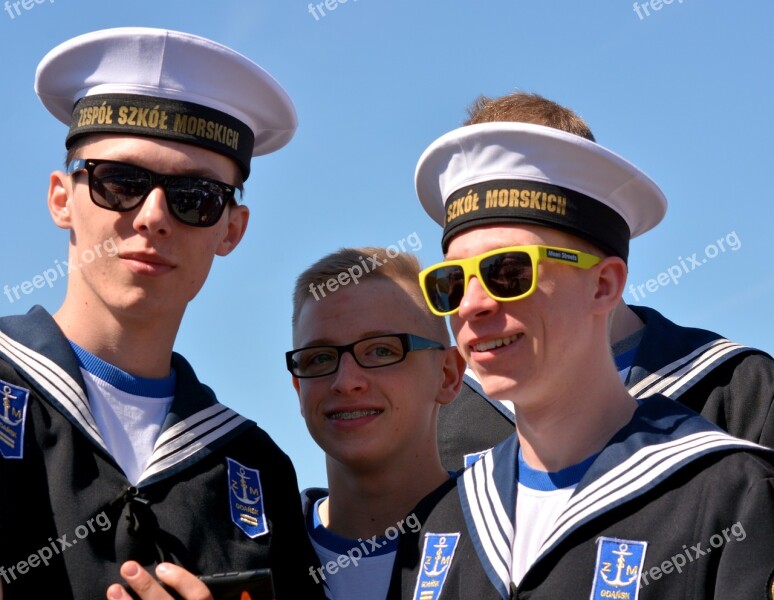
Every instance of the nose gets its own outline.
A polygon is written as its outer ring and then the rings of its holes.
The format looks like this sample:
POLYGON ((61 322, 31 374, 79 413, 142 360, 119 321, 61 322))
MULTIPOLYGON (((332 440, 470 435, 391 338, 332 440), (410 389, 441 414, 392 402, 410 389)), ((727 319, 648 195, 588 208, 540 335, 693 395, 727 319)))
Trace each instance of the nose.
POLYGON ((465 321, 472 321, 494 313, 499 309, 499 303, 489 295, 480 283, 476 276, 470 278, 465 292, 461 301, 458 316, 465 321))
POLYGON ((172 215, 170 214, 164 190, 159 185, 151 190, 139 208, 133 222, 136 231, 158 236, 165 236, 169 235, 171 228, 172 215))
POLYGON ((351 353, 345 352, 340 358, 338 369, 334 375, 331 385, 332 391, 342 394, 365 391, 369 385, 363 368, 358 365, 351 353))

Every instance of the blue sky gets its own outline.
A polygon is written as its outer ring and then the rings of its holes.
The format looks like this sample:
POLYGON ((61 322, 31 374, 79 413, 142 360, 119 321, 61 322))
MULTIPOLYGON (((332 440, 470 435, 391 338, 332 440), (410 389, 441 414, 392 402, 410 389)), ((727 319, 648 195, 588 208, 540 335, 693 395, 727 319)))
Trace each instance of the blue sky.
MULTIPOLYGON (((599 142, 641 167, 662 187, 671 205, 661 225, 632 242, 627 302, 652 306, 679 323, 712 329, 736 341, 774 352, 774 325, 769 312, 774 294, 771 241, 774 197, 773 37, 774 5, 768 0, 749 0, 743 3, 674 0, 670 3, 621 1, 485 0, 476 3, 433 0, 329 0, 330 9, 309 11, 309 3, 301 0, 243 0, 110 3, 93 0, 28 0, 0 11, 0 49, 3 90, 0 105, 3 247, 0 286, 16 286, 67 260, 67 234, 53 226, 46 208, 48 174, 62 164, 66 128, 45 111, 32 90, 36 64, 52 46, 84 32, 115 26, 153 26, 193 32, 227 44, 261 64, 281 82, 297 105, 300 127, 293 141, 279 153, 254 160, 245 198, 253 213, 245 240, 231 256, 217 260, 205 288, 189 307, 176 345, 224 402, 260 423, 294 460, 302 487, 325 484, 323 455, 308 437, 282 356, 290 346, 290 298, 294 277, 314 260, 341 246, 397 244, 413 234, 423 265, 440 260, 440 229, 422 210, 414 193, 413 174, 417 158, 432 140, 465 121, 465 108, 480 94, 496 96, 518 89, 538 93, 571 107, 589 122, 599 142)), ((54 312, 65 296, 64 278, 18 298, 0 295, 0 315, 24 312, 37 303, 54 312)))

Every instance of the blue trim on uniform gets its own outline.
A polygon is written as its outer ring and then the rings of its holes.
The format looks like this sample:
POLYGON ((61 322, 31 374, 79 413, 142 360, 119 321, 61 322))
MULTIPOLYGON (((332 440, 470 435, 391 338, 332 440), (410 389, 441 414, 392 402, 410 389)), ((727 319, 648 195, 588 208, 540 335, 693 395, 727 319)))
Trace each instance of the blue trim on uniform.
POLYGON ((639 348, 639 345, 637 345, 632 348, 618 355, 614 356, 614 359, 618 372, 628 369, 632 366, 634 359, 639 348))
MULTIPOLYGON (((709 454, 742 450, 768 452, 774 451, 730 436, 687 407, 661 396, 653 396, 638 406, 631 421, 614 436, 592 463, 576 487, 568 503, 545 542, 531 570, 579 527, 649 491, 693 461, 709 454), (651 474, 647 472, 637 478, 635 485, 626 480, 629 473, 645 460, 650 462, 666 460, 668 464, 661 472, 651 474), (694 441, 684 442, 686 436, 697 436, 694 441), (625 483, 632 488, 621 493, 625 483), (626 465, 626 471, 615 468, 626 465)), ((511 566, 512 539, 505 535, 500 523, 504 517, 514 523, 518 473, 518 440, 515 434, 499 444, 462 474, 457 483, 462 512, 474 547, 485 573, 504 599, 509 597, 507 577, 511 566)))
POLYGON ((176 378, 176 372, 171 368, 171 375, 161 379, 139 377, 128 373, 111 364, 82 348, 72 341, 67 340, 78 358, 80 365, 88 372, 123 392, 139 396, 151 398, 169 398, 175 396, 176 378))
MULTIPOLYGON (((631 420, 611 438, 593 465, 589 468, 588 477, 584 478, 576 493, 580 491, 587 484, 591 483, 640 450, 653 445, 679 439, 691 434, 715 431, 725 433, 721 428, 701 417, 698 413, 683 405, 662 396, 653 396, 646 402, 639 402, 631 420)), ((696 457, 689 457, 689 461, 696 457)))
MULTIPOLYGON (((350 539, 338 535, 325 528, 319 518, 319 504, 328 497, 324 496, 315 502, 307 517, 311 521, 308 525, 309 534, 314 541, 331 551, 344 555, 352 549, 358 547, 364 549, 363 556, 378 556, 397 551, 398 545, 398 536, 391 540, 384 536, 369 538, 350 539), (380 546, 373 550, 373 544, 368 540, 372 540, 380 546)), ((395 530, 399 531, 396 525, 395 530)))
POLYGON ((465 489, 465 478, 472 478, 484 490, 483 497, 490 510, 495 510, 495 503, 501 508, 510 524, 515 524, 515 513, 518 471, 517 457, 519 444, 517 434, 514 432, 459 476, 457 480, 457 489, 462 511, 471 541, 482 566, 493 587, 501 594, 502 598, 508 598, 510 593, 508 587, 500 578, 484 546, 484 538, 491 540, 496 537, 504 542, 509 555, 498 557, 509 572, 511 565, 511 547, 514 539, 507 534, 499 523, 486 521, 484 525, 486 530, 480 531, 476 528, 473 516, 474 504, 480 506, 479 498, 469 498, 465 489), (485 460, 492 469, 491 478, 485 471, 485 460))
MULTIPOLYGON (((652 308, 630 305, 629 307, 645 325, 645 331, 627 377, 626 386, 630 389, 647 377, 675 361, 682 359, 703 346, 714 341, 722 341, 724 337, 714 332, 698 328, 679 326, 652 308)), ((711 362, 707 371, 696 375, 680 390, 680 394, 702 380, 727 360, 742 354, 760 354, 766 356, 771 356, 760 349, 748 348, 741 348, 735 352, 727 354, 722 358, 711 362)))
POLYGON ((599 454, 597 453, 582 461, 556 472, 547 472, 532 468, 524 461, 521 446, 518 450, 518 483, 528 488, 540 491, 553 491, 577 485, 581 480, 599 454))

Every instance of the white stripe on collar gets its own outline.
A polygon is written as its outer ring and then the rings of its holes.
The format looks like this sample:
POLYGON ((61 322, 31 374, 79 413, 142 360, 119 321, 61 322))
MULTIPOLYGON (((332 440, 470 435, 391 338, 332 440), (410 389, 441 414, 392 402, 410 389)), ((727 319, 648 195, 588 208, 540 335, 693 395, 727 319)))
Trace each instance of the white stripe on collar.
MULTIPOLYGON (((92 441, 109 455, 110 454, 100 434, 89 405, 86 393, 70 375, 52 360, 0 332, 0 348, 25 374, 37 384, 38 388, 55 401, 58 409, 70 420, 79 426, 92 441)), ((171 468, 204 449, 211 443, 244 423, 248 420, 221 404, 215 404, 192 415, 161 433, 157 440, 148 466, 141 476, 138 484, 171 468)))
POLYGON ((36 382, 39 388, 55 400, 65 415, 78 425, 99 447, 107 452, 107 448, 100 434, 90 408, 85 391, 79 385, 69 374, 53 361, 0 332, 0 349, 17 364, 26 375, 36 382))
POLYGON ((510 587, 511 550, 514 534, 513 524, 507 514, 493 480, 494 455, 490 452, 463 473, 462 480, 476 531, 487 535, 477 535, 482 547, 491 564, 492 568, 506 590, 510 587))
POLYGON ((708 343, 698 348, 689 354, 663 367, 645 378, 630 388, 629 392, 635 398, 639 399, 648 397, 655 394, 662 394, 674 400, 678 398, 705 374, 735 355, 750 349, 725 339, 721 338, 708 343))
POLYGON ((646 446, 586 486, 580 485, 557 520, 557 526, 545 541, 540 551, 541 555, 582 522, 586 521, 626 499, 640 494, 651 487, 665 475, 679 467, 685 461, 713 451, 734 447, 762 448, 759 445, 732 437, 722 431, 709 431, 691 434, 665 443, 646 446))
MULTIPOLYGON (((637 496, 656 485, 660 479, 689 461, 707 453, 729 448, 763 448, 757 444, 735 438, 721 431, 704 431, 659 444, 646 446, 587 485, 580 485, 557 520, 557 526, 544 542, 534 564, 579 525, 604 512, 613 506, 637 496)), ((513 527, 506 515, 507 527, 503 527, 503 517, 506 513, 506 508, 495 486, 493 477, 494 453, 490 452, 463 473, 462 480, 473 523, 469 523, 469 529, 474 530, 482 548, 488 563, 484 569, 493 572, 505 588, 509 590, 513 534, 513 527)))
POLYGON ((182 462, 208 446, 212 442, 230 432, 248 420, 231 409, 221 404, 215 404, 196 413, 162 432, 156 442, 153 453, 147 467, 141 476, 138 484, 182 462))

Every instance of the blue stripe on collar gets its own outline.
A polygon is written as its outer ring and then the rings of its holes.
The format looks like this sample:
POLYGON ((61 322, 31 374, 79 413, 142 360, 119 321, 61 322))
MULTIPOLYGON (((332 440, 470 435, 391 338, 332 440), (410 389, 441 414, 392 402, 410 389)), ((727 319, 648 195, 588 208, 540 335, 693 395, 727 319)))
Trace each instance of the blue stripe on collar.
MULTIPOLYGON (((385 536, 376 536, 364 539, 360 538, 356 540, 343 537, 332 532, 323 525, 319 517, 319 506, 328 496, 316 500, 308 518, 311 520, 310 535, 314 541, 329 550, 343 555, 352 549, 359 546, 363 548, 365 556, 377 556, 396 551, 398 546, 397 535, 392 540, 385 536)), ((387 529, 394 529, 397 533, 397 527, 387 529)))
POLYGON ((521 447, 518 448, 518 482, 522 485, 531 489, 542 491, 552 491, 577 485, 581 480, 599 454, 597 453, 578 463, 556 472, 548 472, 535 469, 531 467, 524 461, 521 447))
POLYGON ((174 369, 171 369, 171 375, 160 379, 144 378, 130 374, 110 364, 72 342, 68 340, 79 361, 80 365, 88 372, 123 392, 139 396, 154 398, 166 398, 174 396, 176 384, 176 375, 174 369))

